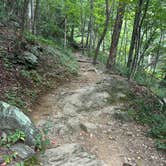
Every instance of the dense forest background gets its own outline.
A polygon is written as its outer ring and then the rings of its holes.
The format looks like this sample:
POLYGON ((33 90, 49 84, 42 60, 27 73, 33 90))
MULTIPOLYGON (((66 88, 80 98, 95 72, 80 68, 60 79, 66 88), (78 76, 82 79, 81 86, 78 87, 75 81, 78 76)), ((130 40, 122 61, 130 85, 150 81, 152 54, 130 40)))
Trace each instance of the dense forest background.
MULTIPOLYGON (((2 0, 0 3, 0 17, 2 23, 7 24, 12 24, 18 31, 20 36, 25 35, 32 37, 34 35, 41 36, 66 47, 71 46, 81 49, 83 54, 86 54, 93 57, 93 64, 96 64, 97 60, 101 61, 110 69, 118 69, 122 74, 127 75, 129 79, 132 78, 136 79, 142 83, 147 83, 150 87, 156 79, 161 83, 157 86, 165 85, 166 73, 166 58, 165 54, 166 48, 165 34, 166 18, 166 5, 164 1, 152 0, 131 0, 126 1, 106 0, 68 0, 64 1, 50 0, 46 1, 42 0, 18 0, 14 1, 8 0, 2 0)), ((154 91, 160 91, 157 87, 154 91)), ((161 93, 165 93, 162 90, 161 93)))

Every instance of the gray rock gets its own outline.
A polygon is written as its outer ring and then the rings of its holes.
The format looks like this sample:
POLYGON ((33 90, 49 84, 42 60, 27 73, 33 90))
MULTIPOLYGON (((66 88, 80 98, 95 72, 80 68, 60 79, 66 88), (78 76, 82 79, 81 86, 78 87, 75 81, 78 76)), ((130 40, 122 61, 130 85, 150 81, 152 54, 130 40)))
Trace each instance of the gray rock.
POLYGON ((39 46, 35 46, 31 48, 30 52, 36 56, 39 57, 41 53, 40 48, 39 46))
POLYGON ((0 101, 0 120, 1 118, 0 125, 0 130, 5 131, 14 130, 18 129, 24 132, 26 136, 25 143, 31 146, 34 146, 36 143, 36 136, 40 135, 38 130, 27 116, 16 107, 10 105, 4 102, 0 101))
POLYGON ((115 111, 113 115, 114 118, 122 121, 123 122, 131 122, 132 121, 132 117, 130 116, 129 115, 127 112, 119 111, 115 111))
POLYGON ((97 128, 97 126, 95 124, 87 122, 83 123, 81 123, 80 126, 81 129, 86 132, 94 132, 97 128))
POLYGON ((51 149, 46 150, 45 154, 42 156, 41 157, 42 163, 43 165, 52 166, 104 166, 104 164, 103 162, 98 160, 95 156, 86 152, 84 148, 77 144, 65 144, 57 148, 51 149))
POLYGON ((123 163, 123 166, 133 166, 131 164, 127 163, 123 163))
POLYGON ((21 143, 17 143, 19 144, 16 144, 10 147, 10 151, 11 149, 14 153, 15 151, 19 157, 24 160, 33 156, 34 154, 35 156, 35 151, 33 149, 26 145, 21 143))
POLYGON ((4 163, 4 159, 0 156, 0 164, 4 163))
POLYGON ((24 57, 27 63, 28 63, 33 66, 36 66, 38 62, 38 60, 37 56, 36 56, 33 54, 29 52, 24 52, 24 57))

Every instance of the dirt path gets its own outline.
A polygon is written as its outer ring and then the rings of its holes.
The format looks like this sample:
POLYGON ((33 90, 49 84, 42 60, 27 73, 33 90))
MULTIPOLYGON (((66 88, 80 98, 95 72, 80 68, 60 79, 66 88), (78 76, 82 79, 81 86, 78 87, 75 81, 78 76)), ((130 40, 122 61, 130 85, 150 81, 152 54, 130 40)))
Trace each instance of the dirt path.
MULTIPOLYGON (((79 61, 85 61, 80 63, 80 68, 79 75, 77 78, 53 91, 48 95, 41 98, 40 103, 36 107, 32 114, 32 118, 39 127, 46 123, 49 124, 49 132, 48 137, 52 140, 52 144, 49 148, 49 150, 67 143, 76 143, 81 145, 87 149, 87 151, 95 155, 99 159, 103 161, 108 166, 157 166, 165 166, 166 162, 164 154, 157 152, 154 146, 154 143, 152 139, 146 137, 146 128, 133 122, 123 121, 115 119, 113 115, 117 111, 124 106, 120 104, 112 105, 107 105, 103 104, 108 95, 106 92, 102 93, 96 92, 93 94, 96 84, 108 77, 111 77, 96 69, 89 63, 90 59, 76 54, 79 61), (88 112, 90 109, 94 111, 88 112), (93 96, 93 100, 91 100, 93 96)), ((54 160, 54 166, 58 160, 54 160)), ((60 164, 66 166, 65 164, 60 164)), ((51 163, 53 163, 52 159, 51 163)))

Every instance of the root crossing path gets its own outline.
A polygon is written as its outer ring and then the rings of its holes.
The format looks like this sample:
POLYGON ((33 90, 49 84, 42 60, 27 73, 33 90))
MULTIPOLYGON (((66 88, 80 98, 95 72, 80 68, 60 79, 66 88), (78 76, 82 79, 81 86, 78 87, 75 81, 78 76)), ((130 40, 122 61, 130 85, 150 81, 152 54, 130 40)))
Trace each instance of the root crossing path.
POLYGON ((115 75, 107 75, 101 70, 96 68, 90 63, 92 59, 84 57, 77 53, 76 56, 80 65, 80 69, 78 77, 69 82, 67 82, 54 90, 47 95, 42 97, 32 113, 32 118, 38 127, 49 132, 45 135, 52 142, 46 150, 45 154, 41 155, 39 159, 42 165, 49 166, 166 166, 165 155, 155 150, 153 139, 146 137, 146 128, 137 124, 128 117, 121 111, 124 106, 125 93, 128 88, 128 82, 122 77, 115 75))

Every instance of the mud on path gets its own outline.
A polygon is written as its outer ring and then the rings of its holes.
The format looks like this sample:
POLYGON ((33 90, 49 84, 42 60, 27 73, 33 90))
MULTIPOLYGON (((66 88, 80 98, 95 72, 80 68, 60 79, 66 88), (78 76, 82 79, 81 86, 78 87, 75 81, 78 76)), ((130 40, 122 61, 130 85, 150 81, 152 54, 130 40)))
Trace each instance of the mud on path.
MULTIPOLYGON (((39 128, 44 124, 49 124, 49 131, 48 136, 52 143, 46 151, 45 155, 40 158, 42 165, 55 166, 101 166, 103 165, 110 166, 165 166, 166 164, 165 155, 159 152, 155 149, 153 140, 147 137, 146 136, 146 128, 137 124, 134 122, 127 119, 123 121, 116 119, 114 115, 123 108, 123 103, 119 102, 108 104, 107 100, 110 94, 108 94, 106 90, 101 90, 102 84, 109 86, 110 81, 117 80, 124 82, 125 87, 126 81, 119 76, 112 75, 107 75, 92 66, 89 58, 76 54, 76 56, 80 64, 79 76, 75 79, 59 87, 40 99, 40 102, 33 111, 31 117, 39 128), (104 83, 107 78, 110 80, 104 83)), ((119 92, 116 92, 115 98, 122 98, 125 96, 119 88, 119 92)))

